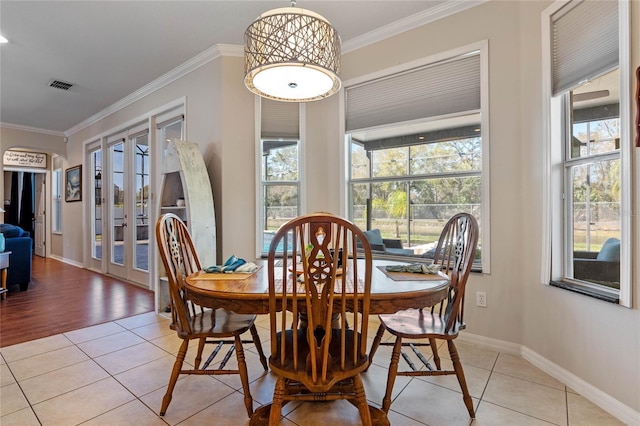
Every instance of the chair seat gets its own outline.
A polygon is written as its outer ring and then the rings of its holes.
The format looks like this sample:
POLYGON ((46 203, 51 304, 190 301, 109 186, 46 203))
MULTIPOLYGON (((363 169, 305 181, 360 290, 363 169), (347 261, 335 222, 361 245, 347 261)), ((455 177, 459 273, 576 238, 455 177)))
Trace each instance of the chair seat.
POLYGON ((463 329, 462 324, 457 321, 449 332, 444 331, 446 324, 443 318, 428 311, 416 309, 409 309, 392 314, 379 315, 380 321, 389 332, 397 336, 403 337, 420 338, 453 338, 457 336, 460 329, 463 329))
POLYGON ((256 315, 238 314, 222 309, 204 311, 192 317, 189 322, 191 329, 191 333, 188 333, 184 330, 178 330, 178 337, 192 339, 197 338, 208 337, 214 335, 219 338, 232 336, 246 332, 255 321, 256 315))
MULTIPOLYGON (((345 359, 345 365, 344 369, 339 368, 341 347, 340 334, 340 329, 332 329, 332 335, 329 347, 330 356, 333 360, 333 368, 329 368, 327 378, 324 383, 304 383, 313 393, 315 384, 324 388, 328 385, 336 383, 345 378, 353 376, 353 370, 359 367, 363 371, 368 365, 368 356, 360 357, 354 364, 354 349, 352 345, 346 345, 345 350, 346 354, 345 359)), ((285 362, 281 365, 279 350, 269 358, 269 362, 271 369, 291 379, 305 381, 294 368, 293 349, 293 330, 286 330, 285 335, 287 340, 285 362)), ((310 349, 306 337, 306 329, 297 329, 298 355, 298 366, 300 371, 310 371, 310 366, 307 365, 310 349)), ((348 342, 352 341, 354 330, 348 330, 346 334, 348 342)), ((280 342, 283 334, 280 331, 276 336, 277 347, 280 348, 280 342)), ((315 338, 321 339, 323 335, 319 334, 315 338)), ((360 342, 360 336, 358 333, 358 342, 360 342)))

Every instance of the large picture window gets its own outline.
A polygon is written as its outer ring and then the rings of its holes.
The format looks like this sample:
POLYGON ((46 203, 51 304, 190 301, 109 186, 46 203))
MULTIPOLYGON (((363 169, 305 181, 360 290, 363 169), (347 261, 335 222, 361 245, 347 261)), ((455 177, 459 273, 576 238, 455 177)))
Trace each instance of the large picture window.
POLYGON ((487 140, 483 141, 482 128, 483 121, 481 88, 484 84, 481 69, 483 49, 477 49, 357 84, 346 88, 347 141, 349 149, 348 191, 349 195, 349 218, 364 230, 377 256, 391 256, 423 261, 433 258, 438 238, 443 226, 450 217, 459 212, 471 213, 477 218, 482 230, 474 265, 475 270, 489 271, 488 211, 488 190, 485 177, 487 140))
MULTIPOLYGON (((351 151, 351 219, 363 229, 378 230, 385 241, 380 254, 428 258, 433 256, 436 243, 443 226, 449 218, 458 212, 468 212, 480 219, 482 200, 482 143, 480 133, 479 115, 459 117, 460 121, 476 122, 475 124, 460 127, 378 139, 367 139, 374 132, 349 134, 351 151)), ((480 268, 481 251, 478 251, 476 267, 480 268)))

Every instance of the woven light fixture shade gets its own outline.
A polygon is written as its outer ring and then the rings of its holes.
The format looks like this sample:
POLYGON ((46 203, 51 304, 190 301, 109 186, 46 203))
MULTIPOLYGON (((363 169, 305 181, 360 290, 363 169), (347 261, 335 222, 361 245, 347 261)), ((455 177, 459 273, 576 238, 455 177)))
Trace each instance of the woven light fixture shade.
POLYGON ((245 85, 251 91, 263 97, 280 101, 301 102, 317 100, 329 97, 341 88, 340 73, 341 40, 337 32, 324 17, 311 11, 294 7, 286 7, 272 10, 264 13, 246 29, 244 40, 245 74, 245 85))

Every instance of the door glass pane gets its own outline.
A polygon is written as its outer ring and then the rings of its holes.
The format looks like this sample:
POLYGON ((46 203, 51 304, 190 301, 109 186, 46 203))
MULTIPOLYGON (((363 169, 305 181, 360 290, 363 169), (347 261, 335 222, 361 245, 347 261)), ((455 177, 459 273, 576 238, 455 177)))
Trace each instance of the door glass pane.
POLYGON ((110 147, 112 168, 111 179, 111 198, 113 201, 111 207, 111 262, 120 265, 124 265, 124 229, 126 222, 124 215, 125 185, 124 184, 124 157, 123 153, 124 147, 124 142, 120 142, 110 147))
POLYGON ((134 267, 148 272, 149 254, 149 209, 150 205, 149 200, 149 157, 148 134, 135 138, 135 195, 135 220, 136 224, 135 229, 135 244, 134 267))
POLYGON ((161 139, 163 148, 163 157, 166 157, 166 153, 167 143, 172 139, 184 139, 182 134, 183 130, 183 120, 179 118, 179 120, 162 127, 160 129, 161 139))
POLYGON ((164 133, 165 139, 182 139, 182 135, 183 121, 179 120, 180 121, 175 122, 164 127, 164 133))
POLYGON ((92 257, 96 259, 102 259, 102 172, 102 154, 101 150, 96 150, 91 154, 92 174, 92 184, 91 186, 93 195, 91 199, 93 203, 92 210, 92 242, 92 257))

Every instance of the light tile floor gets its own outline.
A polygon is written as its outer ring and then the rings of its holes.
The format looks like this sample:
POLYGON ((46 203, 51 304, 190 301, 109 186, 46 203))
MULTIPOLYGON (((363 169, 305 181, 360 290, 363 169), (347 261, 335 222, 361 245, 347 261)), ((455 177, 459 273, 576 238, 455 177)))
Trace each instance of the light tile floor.
MULTIPOLYGON (((180 342, 164 317, 149 313, 0 349, 0 422, 1 426, 54 425, 198 425, 235 426, 248 424, 239 378, 235 376, 182 376, 177 383, 169 409, 163 418, 157 415, 180 342)), ((458 342, 458 347, 477 414, 475 425, 618 425, 619 421, 554 379, 521 358, 458 342)), ((393 426, 433 425, 471 425, 455 376, 413 378, 399 377, 396 382, 389 418, 393 426)), ((282 425, 314 426, 319 425, 345 426, 359 424, 358 412, 350 403, 340 402, 289 404, 284 407, 282 425)), ((253 345, 245 345, 254 408, 271 401, 275 379, 271 374, 263 371, 253 345)), ((362 375, 371 405, 379 406, 384 393, 390 347, 382 346, 369 371, 362 375)), ((264 347, 268 351, 268 317, 260 317, 257 323, 264 347)), ((444 363, 451 364, 445 357, 447 351, 442 347, 441 354, 444 363)), ((187 354, 187 361, 193 361, 194 348, 187 354)), ((372 318, 371 331, 375 332, 378 323, 372 318)), ((431 356, 428 346, 424 355, 431 356)))

